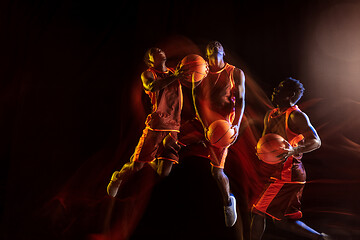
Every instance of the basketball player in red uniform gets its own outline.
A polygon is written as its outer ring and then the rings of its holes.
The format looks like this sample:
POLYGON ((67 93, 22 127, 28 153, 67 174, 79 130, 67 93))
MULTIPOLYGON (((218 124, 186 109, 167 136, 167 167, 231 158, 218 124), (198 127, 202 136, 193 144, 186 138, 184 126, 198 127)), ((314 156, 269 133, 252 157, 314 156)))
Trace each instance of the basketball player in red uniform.
POLYGON ((194 101, 197 117, 202 125, 204 134, 202 138, 206 138, 208 129, 211 123, 217 120, 226 120, 231 123, 235 133, 234 134, 230 145, 222 148, 211 145, 210 142, 205 140, 205 143, 209 153, 208 158, 210 159, 212 167, 211 169, 212 175, 216 181, 220 190, 223 199, 225 219, 226 226, 230 227, 234 225, 237 219, 236 206, 236 199, 230 192, 229 180, 224 171, 225 160, 227 156, 229 146, 235 142, 237 138, 239 130, 239 126, 243 115, 245 103, 245 76, 242 70, 225 62, 224 59, 225 53, 222 45, 218 41, 213 41, 208 44, 206 48, 206 55, 209 65, 209 72, 207 76, 194 90, 194 101))
POLYGON ((180 125, 182 105, 183 105, 183 98, 181 86, 179 79, 185 74, 167 67, 166 64, 166 55, 160 48, 151 48, 146 53, 144 59, 149 68, 142 73, 141 77, 144 89, 150 98, 152 105, 152 111, 147 117, 146 122, 146 126, 133 154, 129 162, 124 165, 120 171, 115 171, 106 190, 110 196, 115 197, 123 180, 127 179, 130 175, 142 169, 145 163, 154 163, 154 159, 158 159, 157 172, 161 177, 166 176, 170 173, 173 163, 178 163, 178 151, 180 147, 177 142, 180 125))
POLYGON ((299 109, 296 104, 302 96, 304 90, 303 85, 297 80, 292 78, 288 78, 282 81, 272 94, 272 101, 276 108, 268 112, 265 117, 263 135, 270 133, 274 133, 280 135, 290 143, 292 147, 284 149, 286 152, 277 157, 285 160, 276 165, 272 165, 274 169, 273 173, 270 177, 271 182, 266 188, 253 207, 253 214, 251 226, 251 240, 260 240, 264 232, 266 225, 266 216, 270 217, 274 220, 274 224, 281 229, 286 230, 310 239, 331 239, 327 234, 317 232, 299 220, 302 216, 300 200, 306 179, 306 174, 301 159, 303 153, 310 152, 320 147, 321 143, 320 139, 316 131, 310 122, 308 116, 299 109))

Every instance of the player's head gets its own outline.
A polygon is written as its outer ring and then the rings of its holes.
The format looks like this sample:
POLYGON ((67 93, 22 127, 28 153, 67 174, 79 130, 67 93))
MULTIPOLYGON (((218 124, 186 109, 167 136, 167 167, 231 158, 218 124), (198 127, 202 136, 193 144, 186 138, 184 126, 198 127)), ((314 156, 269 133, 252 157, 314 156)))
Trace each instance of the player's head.
POLYGON ((212 41, 208 43, 206 47, 206 57, 208 58, 215 55, 220 55, 225 56, 225 53, 223 47, 221 43, 217 41, 212 41))
POLYGON ((272 96, 272 102, 276 105, 281 106, 285 106, 289 104, 292 105, 296 104, 300 99, 302 96, 305 89, 304 89, 303 85, 300 81, 290 77, 288 77, 278 85, 278 87, 274 89, 272 96))
POLYGON ((144 56, 144 61, 148 67, 153 67, 158 64, 166 61, 166 55, 161 49, 157 48, 154 47, 147 50, 144 56))

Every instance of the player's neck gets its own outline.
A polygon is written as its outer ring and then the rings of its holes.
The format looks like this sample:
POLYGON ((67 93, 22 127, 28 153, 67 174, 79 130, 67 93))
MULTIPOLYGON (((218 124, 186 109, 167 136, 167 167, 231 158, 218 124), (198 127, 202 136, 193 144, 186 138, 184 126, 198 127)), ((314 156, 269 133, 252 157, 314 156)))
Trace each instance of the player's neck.
POLYGON ((224 60, 223 59, 223 58, 214 57, 209 59, 209 68, 211 72, 216 72, 224 68, 226 64, 224 60))
POLYGON ((277 110, 278 108, 279 113, 283 113, 284 112, 288 109, 294 106, 295 105, 290 103, 288 104, 277 105, 277 110))
POLYGON ((160 72, 166 72, 167 70, 167 66, 166 68, 165 62, 160 64, 152 67, 154 68, 154 69, 160 72))

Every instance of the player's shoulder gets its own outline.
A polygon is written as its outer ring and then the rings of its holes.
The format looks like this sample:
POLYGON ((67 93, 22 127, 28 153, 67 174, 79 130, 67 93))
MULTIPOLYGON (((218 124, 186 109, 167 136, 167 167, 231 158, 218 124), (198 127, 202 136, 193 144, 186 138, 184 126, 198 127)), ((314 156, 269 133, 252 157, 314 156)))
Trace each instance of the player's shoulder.
POLYGON ((226 67, 230 69, 238 72, 242 72, 241 68, 239 68, 239 67, 234 65, 227 62, 226 63, 226 67))
POLYGON ((226 62, 226 68, 230 70, 230 71, 241 72, 242 70, 236 66, 226 62))
POLYGON ((235 71, 239 71, 242 72, 242 69, 240 67, 233 65, 231 66, 233 66, 235 71))
POLYGON ((233 71, 235 75, 240 75, 244 73, 240 68, 234 65, 227 63, 226 62, 226 67, 228 70, 229 71, 233 71))
POLYGON ((308 121, 309 119, 306 113, 299 109, 300 108, 296 108, 290 113, 289 117, 292 121, 296 122, 301 121, 308 121))
POLYGON ((266 118, 275 111, 275 108, 268 110, 265 114, 265 118, 266 118))
POLYGON ((154 77, 154 75, 150 68, 146 69, 146 70, 142 72, 141 77, 143 80, 146 79, 153 79, 154 77))
POLYGON ((236 83, 241 85, 244 84, 245 80, 245 75, 243 71, 239 68, 234 66, 233 70, 233 74, 235 82, 238 82, 236 83))

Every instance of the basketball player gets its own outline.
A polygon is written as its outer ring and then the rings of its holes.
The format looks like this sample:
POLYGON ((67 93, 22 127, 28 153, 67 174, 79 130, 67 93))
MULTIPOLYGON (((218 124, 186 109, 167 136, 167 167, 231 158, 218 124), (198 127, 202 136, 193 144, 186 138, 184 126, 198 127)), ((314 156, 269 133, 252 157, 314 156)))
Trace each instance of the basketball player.
POLYGON ((142 169, 145 163, 152 163, 153 167, 156 159, 158 159, 158 164, 155 166, 158 174, 162 177, 166 176, 170 173, 173 163, 178 163, 178 151, 180 147, 177 141, 180 124, 180 119, 182 107, 182 98, 183 100, 181 85, 179 79, 186 73, 181 73, 166 66, 166 55, 160 48, 151 48, 146 53, 144 57, 145 62, 149 68, 142 73, 141 77, 144 89, 150 98, 152 105, 152 112, 148 115, 145 123, 146 126, 136 148, 134 153, 131 157, 130 161, 124 165, 120 171, 115 171, 112 176, 107 188, 108 195, 115 197, 123 180, 127 179, 130 175, 142 169))
POLYGON ((234 130, 234 134, 230 145, 222 148, 211 145, 209 141, 204 141, 208 150, 208 156, 212 165, 211 169, 212 175, 216 181, 222 195, 224 207, 225 223, 227 227, 233 226, 237 220, 236 203, 236 199, 230 192, 229 180, 224 171, 225 160, 227 156, 229 146, 235 142, 237 138, 239 130, 239 126, 243 115, 245 103, 245 77, 243 71, 225 62, 224 59, 225 53, 222 45, 218 41, 209 42, 206 48, 206 55, 210 70, 206 78, 193 90, 194 96, 194 103, 197 116, 203 128, 203 138, 206 138, 208 129, 211 123, 217 120, 226 120, 231 123, 234 130))
POLYGON ((290 143, 292 147, 284 149, 285 153, 277 156, 284 160, 280 163, 274 166, 274 172, 271 177, 271 182, 254 205, 252 211, 251 236, 251 240, 260 240, 264 232, 266 225, 266 216, 270 217, 274 220, 274 224, 281 229, 289 231, 309 239, 331 239, 327 234, 317 232, 299 220, 303 216, 300 207, 300 200, 306 179, 306 173, 301 161, 302 154, 310 152, 320 147, 321 143, 320 139, 316 131, 310 122, 308 116, 299 109, 296 104, 302 96, 304 90, 303 85, 297 80, 292 78, 288 78, 282 81, 272 94, 272 101, 276 108, 268 112, 265 117, 263 135, 270 133, 274 133, 280 135, 290 143))

